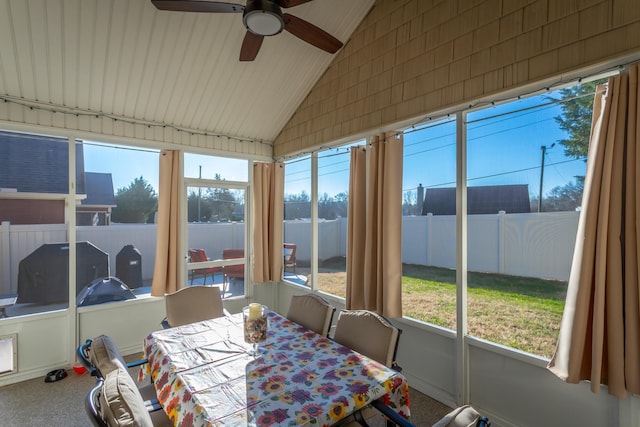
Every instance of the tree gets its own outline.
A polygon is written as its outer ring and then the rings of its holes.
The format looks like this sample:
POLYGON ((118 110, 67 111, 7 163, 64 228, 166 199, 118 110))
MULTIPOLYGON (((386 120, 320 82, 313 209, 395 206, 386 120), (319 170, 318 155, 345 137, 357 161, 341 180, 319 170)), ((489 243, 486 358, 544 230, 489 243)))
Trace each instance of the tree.
POLYGON ((211 221, 228 221, 232 220, 234 216, 233 214, 236 210, 238 203, 235 196, 229 189, 223 188, 207 189, 207 197, 211 204, 211 221))
POLYGON ((151 185, 142 177, 135 178, 129 186, 118 189, 115 197, 116 207, 113 208, 111 217, 113 222, 126 223, 145 223, 157 209, 157 196, 155 191, 151 185))
POLYGON ((574 211, 581 206, 584 186, 584 180, 578 180, 577 178, 576 182, 570 182, 563 186, 555 186, 544 199, 543 202, 543 211, 574 211))
POLYGON ((310 198, 308 194, 303 190, 300 194, 294 195, 286 195, 285 198, 284 214, 285 220, 289 220, 306 218, 310 218, 310 198))
POLYGON ((422 207, 417 205, 417 192, 415 193, 410 190, 403 193, 403 199, 402 212, 403 216, 420 215, 422 207))
MULTIPOLYGON (((561 129, 565 131, 568 137, 557 141, 564 147, 564 156, 587 160, 593 112, 593 102, 597 86, 606 82, 606 78, 595 81, 581 84, 560 90, 562 101, 560 105, 562 113, 554 118, 561 129)), ((574 210, 581 205, 582 195, 584 184, 584 176, 575 176, 576 182, 570 182, 564 186, 555 187, 542 202, 543 211, 559 211, 574 210)))
POLYGON ((347 192, 341 192, 333 196, 335 204, 335 209, 336 217, 346 218, 348 213, 348 201, 349 197, 347 192))
MULTIPOLYGON (((333 196, 329 196, 326 192, 318 196, 318 218, 326 220, 334 220, 338 218, 346 218, 348 207, 348 193, 344 192, 339 193, 333 196)), ((310 218, 311 212, 311 200, 309 195, 303 190, 300 194, 285 195, 285 213, 285 220, 290 220, 310 218)))
MULTIPOLYGON (((244 196, 242 191, 238 192, 226 188, 218 187, 212 188, 200 188, 199 191, 193 190, 189 190, 188 199, 188 222, 201 222, 240 221, 244 220, 244 196), (200 218, 198 218, 198 212, 200 212, 200 218)), ((224 181, 219 174, 215 174, 214 179, 220 181, 224 181)))
POLYGON ((202 196, 202 194, 194 190, 190 189, 187 198, 188 207, 187 210, 188 222, 195 222, 206 221, 210 218, 212 214, 212 210, 211 201, 207 198, 202 196), (200 218, 198 218, 198 213, 200 214, 200 218))
POLYGON ((326 192, 318 199, 318 217, 323 219, 330 220, 336 219, 336 215, 335 202, 333 198, 328 196, 326 192))
POLYGON ((562 111, 561 115, 555 117, 555 120, 561 129, 568 133, 568 138, 557 141, 564 147, 566 157, 581 158, 587 159, 593 110, 593 105, 594 95, 597 85, 604 83, 607 79, 602 79, 597 81, 581 84, 560 90, 563 102, 560 104, 562 111))

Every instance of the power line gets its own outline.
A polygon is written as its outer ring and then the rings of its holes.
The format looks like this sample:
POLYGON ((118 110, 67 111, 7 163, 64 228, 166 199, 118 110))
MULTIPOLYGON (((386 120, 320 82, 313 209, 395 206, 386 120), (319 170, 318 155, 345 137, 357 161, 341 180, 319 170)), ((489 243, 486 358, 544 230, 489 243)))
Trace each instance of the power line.
MULTIPOLYGON (((469 128, 473 130, 519 118, 553 108, 560 104, 567 103, 584 97, 593 96, 595 91, 577 96, 559 99, 553 99, 547 102, 485 117, 474 120, 467 121, 465 125, 478 124, 469 128), (499 119, 490 121, 492 119, 499 119)), ((503 129, 466 139, 468 142, 477 140, 550 121, 556 117, 550 117, 503 129)), ((405 134, 427 131, 436 127, 454 123, 456 117, 448 117, 447 119, 434 123, 405 131, 405 134)), ((431 147, 412 153, 405 153, 403 157, 407 158, 449 147, 454 147, 456 142, 431 147)), ((421 145, 427 142, 440 140, 448 137, 455 136, 455 132, 445 134, 405 144, 405 148, 421 145)), ((510 171, 469 179, 469 181, 501 176, 525 171, 538 169, 539 166, 510 171)), ((350 147, 331 148, 331 150, 345 149, 343 153, 336 152, 322 157, 323 158, 349 154, 350 147)), ((318 177, 341 173, 349 171, 349 168, 318 174, 318 177)), ((584 159, 585 158, 555 162, 547 166, 554 166, 584 159)), ((310 179, 309 175, 301 178, 286 180, 290 183, 310 179)), ((289 174, 289 176, 299 174, 310 174, 310 170, 304 170, 289 174)), ((456 182, 449 182, 430 186, 430 187, 454 184, 456 182)), ((336 165, 335 161, 332 165, 321 165, 318 169, 336 165)), ((294 163, 308 159, 306 158, 290 162, 294 163)))
MULTIPOLYGON (((516 173, 540 169, 540 166, 534 166, 530 167, 524 168, 516 170, 501 172, 493 174, 475 177, 467 179, 467 182, 480 180, 499 176, 503 176, 516 173)), ((578 158, 572 159, 550 163, 546 166, 553 166, 579 161, 583 161, 587 159, 585 157, 578 158)), ((449 185, 456 184, 455 180, 441 183, 429 185, 424 187, 425 189, 432 188, 440 187, 445 185, 449 185)), ((417 190, 418 187, 414 188, 403 190, 404 192, 409 191, 417 190)))

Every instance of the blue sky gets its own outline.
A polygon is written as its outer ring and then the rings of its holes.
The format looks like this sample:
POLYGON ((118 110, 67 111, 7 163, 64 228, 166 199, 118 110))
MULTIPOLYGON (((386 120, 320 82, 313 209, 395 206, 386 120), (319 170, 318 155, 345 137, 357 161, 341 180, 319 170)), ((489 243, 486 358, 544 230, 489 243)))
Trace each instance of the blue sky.
MULTIPOLYGON (((107 146, 86 141, 84 149, 85 169, 88 172, 112 173, 114 191, 127 186, 136 178, 141 176, 150 183, 157 192, 158 188, 158 177, 159 151, 155 150, 133 149, 127 147, 107 146)), ((246 181, 248 175, 247 160, 232 159, 191 154, 185 154, 185 176, 197 178, 201 174, 202 178, 208 178, 213 179, 218 172, 225 180, 233 180, 246 181)))
MULTIPOLYGON (((586 164, 583 160, 566 157, 562 146, 557 141, 567 137, 554 120, 562 111, 559 104, 536 106, 549 103, 549 93, 469 113, 467 117, 468 186, 490 185, 527 184, 531 195, 538 196, 542 158, 542 146, 546 146, 543 193, 547 193, 556 186, 562 186, 585 174, 586 164)), ((433 121, 406 131, 404 143, 403 191, 415 191, 420 183, 425 187, 455 187, 456 170, 455 117, 433 121)), ((346 149, 333 149, 326 152, 326 160, 319 159, 319 195, 325 192, 330 196, 348 190, 349 155, 346 149)), ((309 194, 310 186, 309 160, 291 162, 287 167, 287 181, 286 194, 295 194, 304 189, 309 194)))
POLYGON ((148 150, 141 150, 118 147, 113 147, 98 145, 90 141, 85 141, 84 149, 85 171, 89 172, 108 173, 112 173, 114 192, 123 187, 127 187, 134 179, 141 176, 151 184, 157 192, 158 185, 158 151, 148 150))
MULTIPOLYGON (((530 107, 547 103, 549 93, 468 113, 467 117, 468 185, 528 184, 531 195, 537 195, 539 188, 542 146, 546 146, 543 193, 548 193, 553 187, 566 185, 577 175, 584 175, 586 168, 585 161, 565 157, 563 146, 556 142, 566 136, 553 119, 562 112, 559 105, 546 105, 536 108, 530 107)), ((446 118, 407 130, 405 135, 403 191, 414 191, 420 183, 425 187, 455 187, 455 120, 446 118)), ((128 186, 136 177, 143 176, 157 191, 158 151, 108 148, 87 144, 85 148, 85 170, 91 172, 111 172, 113 176, 114 190, 128 186)), ((348 190, 349 153, 346 148, 328 150, 322 154, 319 163, 319 195, 326 193, 331 196, 348 190)), ((186 154, 185 159, 185 172, 187 176, 198 177, 200 165, 203 178, 212 178, 218 172, 225 180, 246 180, 246 161, 186 154)), ((309 159, 289 162, 286 170, 287 176, 285 194, 310 193, 309 159)))
MULTIPOLYGON (((517 184, 528 184, 530 193, 538 194, 542 159, 542 147, 546 146, 543 190, 545 194, 556 186, 562 186, 573 180, 575 175, 584 175, 586 168, 585 161, 566 157, 562 146, 557 142, 567 136, 559 127, 553 118, 561 114, 560 105, 548 105, 537 108, 527 109, 546 101, 544 95, 481 110, 467 114, 467 177, 469 186, 517 184)), ((415 189, 420 182, 424 187, 455 187, 455 120, 451 118, 428 124, 421 130, 413 130, 405 135, 405 154, 403 190, 415 189)))

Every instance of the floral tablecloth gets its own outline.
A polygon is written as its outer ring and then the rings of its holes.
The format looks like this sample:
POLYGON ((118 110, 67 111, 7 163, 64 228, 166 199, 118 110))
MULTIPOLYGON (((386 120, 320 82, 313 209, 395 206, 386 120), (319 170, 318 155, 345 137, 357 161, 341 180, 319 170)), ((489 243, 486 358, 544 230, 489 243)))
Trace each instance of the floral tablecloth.
POLYGON ((260 356, 253 357, 246 353, 249 347, 243 340, 242 315, 233 315, 151 333, 144 340, 145 353, 149 360, 148 370, 157 390, 159 400, 176 426, 294 426, 301 425, 328 426, 375 399, 379 399, 405 417, 409 418, 408 384, 401 374, 294 323, 274 312, 268 312, 268 340, 260 345, 260 356))

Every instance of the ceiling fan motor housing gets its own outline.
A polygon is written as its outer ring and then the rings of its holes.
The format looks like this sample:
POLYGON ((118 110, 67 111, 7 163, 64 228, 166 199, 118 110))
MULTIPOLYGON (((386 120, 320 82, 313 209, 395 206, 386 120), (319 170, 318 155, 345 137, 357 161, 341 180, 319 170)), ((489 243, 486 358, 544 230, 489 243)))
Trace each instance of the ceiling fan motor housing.
POLYGON ((243 23, 247 30, 257 35, 264 36, 269 36, 279 34, 284 28, 284 21, 280 7, 274 1, 264 0, 248 0, 245 7, 243 15, 243 23))

